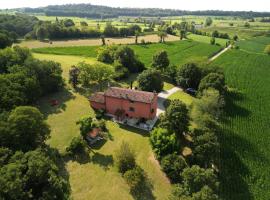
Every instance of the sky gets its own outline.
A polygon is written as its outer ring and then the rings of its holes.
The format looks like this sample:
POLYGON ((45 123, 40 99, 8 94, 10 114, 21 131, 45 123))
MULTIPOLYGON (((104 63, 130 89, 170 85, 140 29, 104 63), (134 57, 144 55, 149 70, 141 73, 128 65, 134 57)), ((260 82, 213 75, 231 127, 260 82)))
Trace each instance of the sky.
POLYGON ((242 11, 270 11, 270 0, 167 0, 163 1, 159 0, 0 0, 0 8, 3 9, 8 8, 31 7, 38 7, 50 5, 55 5, 75 3, 90 3, 96 5, 103 5, 115 7, 126 7, 149 8, 167 8, 183 10, 219 10, 242 11))

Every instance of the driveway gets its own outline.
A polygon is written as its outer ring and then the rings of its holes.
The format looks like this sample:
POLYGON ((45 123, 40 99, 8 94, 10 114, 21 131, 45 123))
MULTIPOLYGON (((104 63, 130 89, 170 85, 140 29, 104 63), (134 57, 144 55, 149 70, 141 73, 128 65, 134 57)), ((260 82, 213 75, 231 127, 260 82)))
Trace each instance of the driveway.
POLYGON ((182 91, 182 89, 178 87, 175 87, 169 90, 160 92, 158 95, 158 101, 157 116, 156 114, 157 118, 160 114, 164 113, 166 108, 165 109, 164 103, 168 97, 175 93, 179 91, 182 91))

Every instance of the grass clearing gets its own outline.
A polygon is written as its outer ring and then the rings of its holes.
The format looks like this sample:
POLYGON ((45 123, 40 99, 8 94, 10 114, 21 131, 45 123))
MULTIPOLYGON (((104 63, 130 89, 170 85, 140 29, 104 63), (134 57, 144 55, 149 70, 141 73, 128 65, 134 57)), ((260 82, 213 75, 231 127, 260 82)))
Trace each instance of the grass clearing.
POLYGON ((178 99, 180 100, 186 104, 188 106, 190 106, 194 100, 195 98, 188 94, 183 91, 179 91, 175 93, 168 97, 170 98, 167 99, 172 100, 178 99))
POLYGON ((270 81, 269 77, 270 73, 270 61, 269 56, 265 55, 252 54, 237 50, 231 50, 218 58, 214 63, 215 64, 224 68, 227 85, 231 88, 230 93, 226 96, 227 102, 222 122, 223 134, 220 135, 221 141, 221 176, 222 185, 221 189, 224 199, 237 200, 249 200, 253 199, 268 200, 270 195, 270 128, 269 124, 270 108, 270 81))

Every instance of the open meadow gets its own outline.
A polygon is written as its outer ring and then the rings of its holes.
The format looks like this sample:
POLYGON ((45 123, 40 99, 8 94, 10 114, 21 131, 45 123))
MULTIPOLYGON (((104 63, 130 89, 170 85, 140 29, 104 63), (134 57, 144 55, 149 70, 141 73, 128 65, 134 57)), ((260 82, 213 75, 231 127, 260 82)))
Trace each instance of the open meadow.
POLYGON ((222 195, 224 199, 237 200, 249 200, 256 199, 265 200, 269 199, 270 193, 270 181, 269 177, 270 171, 270 144, 270 128, 269 124, 270 118, 270 88, 269 90, 270 81, 269 77, 270 71, 270 60, 269 56, 265 55, 252 54, 237 50, 233 50, 223 55, 214 62, 214 64, 223 67, 225 71, 227 85, 229 86, 230 91, 226 98, 226 103, 225 112, 222 121, 222 127, 223 131, 220 135, 221 139, 221 169, 222 195))

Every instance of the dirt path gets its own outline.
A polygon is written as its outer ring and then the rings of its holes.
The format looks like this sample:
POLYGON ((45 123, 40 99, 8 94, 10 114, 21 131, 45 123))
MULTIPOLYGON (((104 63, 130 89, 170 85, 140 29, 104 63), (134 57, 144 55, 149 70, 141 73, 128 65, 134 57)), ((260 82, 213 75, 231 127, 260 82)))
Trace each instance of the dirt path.
POLYGON ((220 56, 231 48, 231 45, 230 45, 217 54, 209 59, 209 61, 213 61, 219 57, 220 56))

